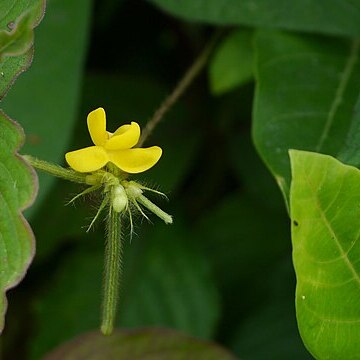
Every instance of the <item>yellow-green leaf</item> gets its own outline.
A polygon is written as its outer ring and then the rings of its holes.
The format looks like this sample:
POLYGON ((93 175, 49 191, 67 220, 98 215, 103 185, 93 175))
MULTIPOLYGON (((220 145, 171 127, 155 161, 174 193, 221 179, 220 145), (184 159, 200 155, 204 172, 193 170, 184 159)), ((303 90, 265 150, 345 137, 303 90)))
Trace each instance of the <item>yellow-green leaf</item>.
POLYGON ((292 226, 293 257, 297 280, 296 297, 296 310, 299 329, 305 345, 316 359, 334 359, 339 360, 360 359, 360 239, 360 172, 357 168, 343 164, 331 156, 302 151, 292 150, 290 154, 292 173, 292 180, 290 194, 290 203, 292 226))

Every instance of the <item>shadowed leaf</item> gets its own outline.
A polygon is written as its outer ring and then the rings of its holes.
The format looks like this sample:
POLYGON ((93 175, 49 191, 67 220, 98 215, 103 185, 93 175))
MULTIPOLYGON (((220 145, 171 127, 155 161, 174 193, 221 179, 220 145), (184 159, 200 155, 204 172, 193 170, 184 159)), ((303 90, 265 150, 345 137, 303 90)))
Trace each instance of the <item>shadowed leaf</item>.
POLYGON ((355 0, 328 0, 324 1, 314 0, 292 0, 291 2, 280 0, 202 0, 150 0, 163 9, 175 15, 188 20, 213 24, 224 25, 244 25, 271 28, 277 28, 335 34, 352 35, 360 35, 360 3, 355 0))
POLYGON ((226 37, 216 50, 211 60, 209 68, 209 73, 210 85, 212 92, 216 95, 222 94, 248 82, 253 78, 253 50, 252 48, 253 32, 246 30, 236 30, 226 37))
POLYGON ((172 330, 162 329, 150 329, 130 331, 120 331, 116 332, 111 336, 106 337, 98 333, 94 333, 86 334, 63 345, 45 357, 44 360, 101 360, 105 358, 108 360, 135 359, 154 359, 178 360, 182 359, 195 360, 236 360, 235 356, 213 343, 200 340, 172 330))
POLYGON ((254 116, 253 131, 254 141, 258 151, 276 179, 287 200, 289 194, 290 176, 290 167, 288 152, 289 148, 321 152, 336 156, 342 148, 349 131, 353 111, 360 89, 359 43, 329 38, 313 37, 275 32, 259 32, 256 38, 257 62, 256 67, 257 86, 254 107, 254 116))

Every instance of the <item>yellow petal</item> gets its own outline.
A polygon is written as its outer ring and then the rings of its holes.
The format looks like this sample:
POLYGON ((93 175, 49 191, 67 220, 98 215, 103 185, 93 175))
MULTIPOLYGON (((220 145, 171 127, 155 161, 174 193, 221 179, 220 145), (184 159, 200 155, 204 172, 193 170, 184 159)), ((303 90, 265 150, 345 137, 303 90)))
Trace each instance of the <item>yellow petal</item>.
POLYGON ((154 166, 158 161, 162 154, 162 149, 157 146, 146 148, 139 148, 123 150, 113 151, 108 151, 109 156, 109 160, 122 170, 128 173, 139 173, 147 170, 154 166))
POLYGON ((109 150, 118 150, 129 149, 136 145, 139 139, 140 135, 140 129, 139 125, 135 122, 131 122, 131 125, 124 125, 118 128, 105 144, 105 148, 109 150))
POLYGON ((79 172, 90 172, 95 171, 102 168, 109 160, 108 156, 104 148, 97 146, 92 146, 86 148, 66 153, 65 156, 66 160, 70 167, 79 172))
POLYGON ((88 129, 91 137, 94 144, 98 146, 103 146, 109 137, 108 133, 106 131, 106 116, 105 112, 103 108, 98 108, 88 114, 87 121, 88 129))

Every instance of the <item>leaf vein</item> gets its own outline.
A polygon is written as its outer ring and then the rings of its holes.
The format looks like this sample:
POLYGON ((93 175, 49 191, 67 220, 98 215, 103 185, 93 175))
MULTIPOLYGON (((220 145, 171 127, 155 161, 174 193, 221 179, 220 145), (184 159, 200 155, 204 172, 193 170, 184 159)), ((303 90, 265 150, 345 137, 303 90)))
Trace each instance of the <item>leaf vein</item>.
POLYGON ((335 94, 334 99, 331 105, 329 110, 327 119, 322 133, 319 139, 319 141, 316 147, 316 152, 320 152, 321 149, 325 141, 328 136, 330 129, 335 119, 336 113, 342 101, 344 93, 351 77, 351 75, 355 67, 355 65, 358 59, 358 54, 359 50, 360 40, 354 40, 350 49, 350 53, 347 60, 343 71, 337 88, 335 94))

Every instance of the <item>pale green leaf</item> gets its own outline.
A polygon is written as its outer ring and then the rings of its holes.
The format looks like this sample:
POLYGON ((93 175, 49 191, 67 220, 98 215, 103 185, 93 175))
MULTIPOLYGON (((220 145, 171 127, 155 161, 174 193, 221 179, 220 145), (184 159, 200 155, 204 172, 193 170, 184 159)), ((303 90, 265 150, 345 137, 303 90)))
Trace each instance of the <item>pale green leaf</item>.
POLYGON ((211 60, 209 68, 209 74, 210 86, 213 93, 217 95, 224 93, 244 84, 253 78, 253 51, 252 46, 253 32, 246 30, 237 30, 228 35, 218 47, 215 52, 211 60))
POLYGON ((272 28, 281 28, 285 29, 324 33, 351 35, 360 35, 360 2, 356 0, 295 0, 289 1, 277 0, 182 0, 150 0, 155 4, 174 15, 188 20, 213 24, 225 25, 245 25, 272 28))
POLYGON ((288 198, 290 179, 290 168, 288 154, 290 148, 315 151, 335 155, 339 153, 347 137, 353 111, 360 89, 360 64, 357 60, 359 52, 359 42, 274 32, 262 32, 257 33, 256 42, 257 60, 256 69, 257 85, 254 109, 253 138, 258 151, 278 182, 286 198, 288 198))
POLYGON ((236 360, 236 357, 229 352, 214 343, 203 341, 169 329, 150 329, 145 329, 130 331, 116 331, 113 336, 108 337, 97 333, 89 333, 81 336, 63 345, 46 356, 44 360, 101 360, 105 359, 110 360, 144 359, 171 360, 178 360, 182 359, 193 360, 236 360))
POLYGON ((5 292, 16 285, 23 277, 34 255, 34 238, 31 230, 28 224, 22 215, 22 211, 32 204, 37 188, 37 179, 35 173, 18 157, 17 152, 24 139, 24 135, 21 128, 15 123, 10 120, 4 113, 0 111, 0 220, 0 293, 0 332, 4 326, 4 317, 7 305, 5 296, 5 292))
POLYGON ((360 229, 360 171, 354 167, 343 164, 331 156, 308 152, 292 150, 290 154, 293 179, 291 185, 290 202, 292 229, 293 257, 297 280, 296 297, 296 310, 299 329, 304 343, 316 359, 335 359, 339 360, 360 359, 360 243, 359 239, 360 229))

